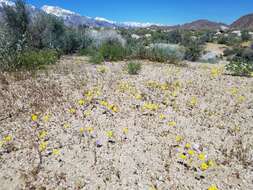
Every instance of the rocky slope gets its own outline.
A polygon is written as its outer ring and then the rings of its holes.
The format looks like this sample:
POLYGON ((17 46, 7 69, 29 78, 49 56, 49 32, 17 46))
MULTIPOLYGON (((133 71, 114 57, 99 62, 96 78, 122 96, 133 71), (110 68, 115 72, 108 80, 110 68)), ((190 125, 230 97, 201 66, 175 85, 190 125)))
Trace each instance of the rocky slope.
POLYGON ((231 24, 231 28, 242 29, 253 29, 253 14, 249 14, 244 16, 243 16, 237 20, 233 23, 231 24))

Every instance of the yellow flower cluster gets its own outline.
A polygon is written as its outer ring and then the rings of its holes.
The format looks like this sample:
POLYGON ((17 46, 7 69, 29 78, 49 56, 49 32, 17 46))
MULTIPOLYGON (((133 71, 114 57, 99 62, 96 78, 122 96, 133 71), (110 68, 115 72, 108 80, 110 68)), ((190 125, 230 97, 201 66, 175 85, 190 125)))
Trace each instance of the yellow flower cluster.
POLYGON ((101 73, 106 73, 107 71, 107 67, 103 66, 101 66, 97 68, 97 71, 101 73))
POLYGON ((152 89, 157 89, 164 90, 164 91, 169 89, 169 85, 166 83, 161 83, 154 81, 148 81, 146 84, 146 86, 152 89))
POLYGON ((38 116, 36 114, 32 114, 31 117, 32 122, 33 121, 37 121, 38 120, 38 116))
POLYGON ((42 141, 41 143, 40 141, 39 147, 39 151, 42 152, 46 150, 48 145, 48 142, 44 141, 42 141))
POLYGON ((103 100, 99 102, 101 106, 103 106, 112 111, 116 113, 119 112, 119 109, 116 105, 110 104, 106 101, 103 101, 103 100))
POLYGON ((171 127, 175 127, 177 123, 174 121, 170 121, 169 123, 168 121, 168 126, 171 127))
POLYGON ((212 185, 207 189, 210 190, 219 190, 216 185, 212 185))
POLYGON ((196 97, 192 97, 189 102, 189 104, 191 107, 195 107, 197 105, 197 101, 198 102, 196 97))
POLYGON ((221 69, 217 68, 218 67, 213 67, 211 70, 211 76, 214 78, 219 77, 217 76, 221 75, 222 72, 221 69))
POLYGON ((91 101, 92 100, 101 94, 100 89, 97 87, 94 88, 85 92, 84 95, 87 101, 91 101))
POLYGON ((159 109, 159 105, 158 104, 148 103, 144 103, 143 108, 144 110, 157 111, 159 109))
POLYGON ((6 143, 8 143, 12 141, 13 139, 14 138, 10 135, 8 135, 4 137, 2 141, 0 141, 0 148, 6 143))

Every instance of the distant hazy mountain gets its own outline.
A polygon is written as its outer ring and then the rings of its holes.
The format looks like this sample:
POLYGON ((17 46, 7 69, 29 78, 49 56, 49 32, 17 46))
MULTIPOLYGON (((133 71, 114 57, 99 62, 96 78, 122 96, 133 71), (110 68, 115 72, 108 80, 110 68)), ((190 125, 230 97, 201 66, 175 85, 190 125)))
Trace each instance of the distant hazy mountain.
POLYGON ((253 29, 253 14, 249 14, 244 16, 243 16, 237 20, 233 23, 231 24, 231 28, 244 29, 253 29))
MULTIPOLYGON (((87 16, 83 16, 74 12, 58 7, 50 6, 46 5, 39 9, 31 5, 27 6, 31 18, 32 18, 42 11, 48 14, 51 14, 62 19, 63 19, 64 23, 68 26, 76 27, 80 25, 84 25, 92 27, 107 27, 111 28, 120 27, 129 28, 144 27, 163 28, 174 29, 178 28, 195 30, 206 29, 214 30, 222 28, 222 29, 230 27, 234 28, 243 29, 253 29, 253 13, 242 17, 233 23, 229 26, 223 23, 214 22, 207 20, 199 20, 181 25, 169 26, 157 24, 150 23, 128 22, 117 22, 109 20, 105 18, 100 17, 92 18, 87 16)), ((12 1, 8 0, 0 0, 0 22, 3 21, 3 6, 6 5, 12 6, 16 5, 12 1)))

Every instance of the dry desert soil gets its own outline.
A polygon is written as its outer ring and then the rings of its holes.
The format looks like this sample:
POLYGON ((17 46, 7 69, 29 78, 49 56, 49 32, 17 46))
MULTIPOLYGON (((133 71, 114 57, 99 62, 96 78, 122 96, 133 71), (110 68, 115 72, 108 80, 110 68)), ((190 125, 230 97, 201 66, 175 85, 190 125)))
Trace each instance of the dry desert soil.
POLYGON ((187 63, 182 66, 142 61, 142 69, 138 75, 128 75, 125 62, 106 63, 102 65, 91 65, 86 57, 70 56, 65 56, 55 65, 36 73, 0 73, 0 190, 36 189, 43 190, 79 189, 90 190, 195 190, 249 190, 253 188, 253 78, 237 77, 226 74, 223 63, 214 65, 199 63, 187 63))

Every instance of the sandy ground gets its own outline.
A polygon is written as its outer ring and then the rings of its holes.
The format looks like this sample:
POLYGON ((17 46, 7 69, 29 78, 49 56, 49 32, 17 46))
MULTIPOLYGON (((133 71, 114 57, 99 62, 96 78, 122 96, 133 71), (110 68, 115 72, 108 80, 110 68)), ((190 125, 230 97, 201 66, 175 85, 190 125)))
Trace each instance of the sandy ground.
POLYGON ((224 50, 227 48, 228 48, 228 46, 221 44, 211 43, 207 43, 205 47, 205 51, 210 52, 212 52, 216 54, 217 55, 223 55, 224 50))
POLYGON ((27 189, 81 189, 94 190, 98 189, 119 190, 193 190, 216 190, 248 190, 253 188, 253 78, 233 77, 224 73, 223 65, 216 65, 189 63, 184 68, 166 64, 143 62, 142 70, 138 75, 132 76, 127 74, 124 62, 114 63, 107 63, 101 66, 92 65, 88 63, 86 58, 71 56, 62 59, 58 64, 36 74, 18 73, 13 74, 1 73, 0 78, 0 190, 27 189))

